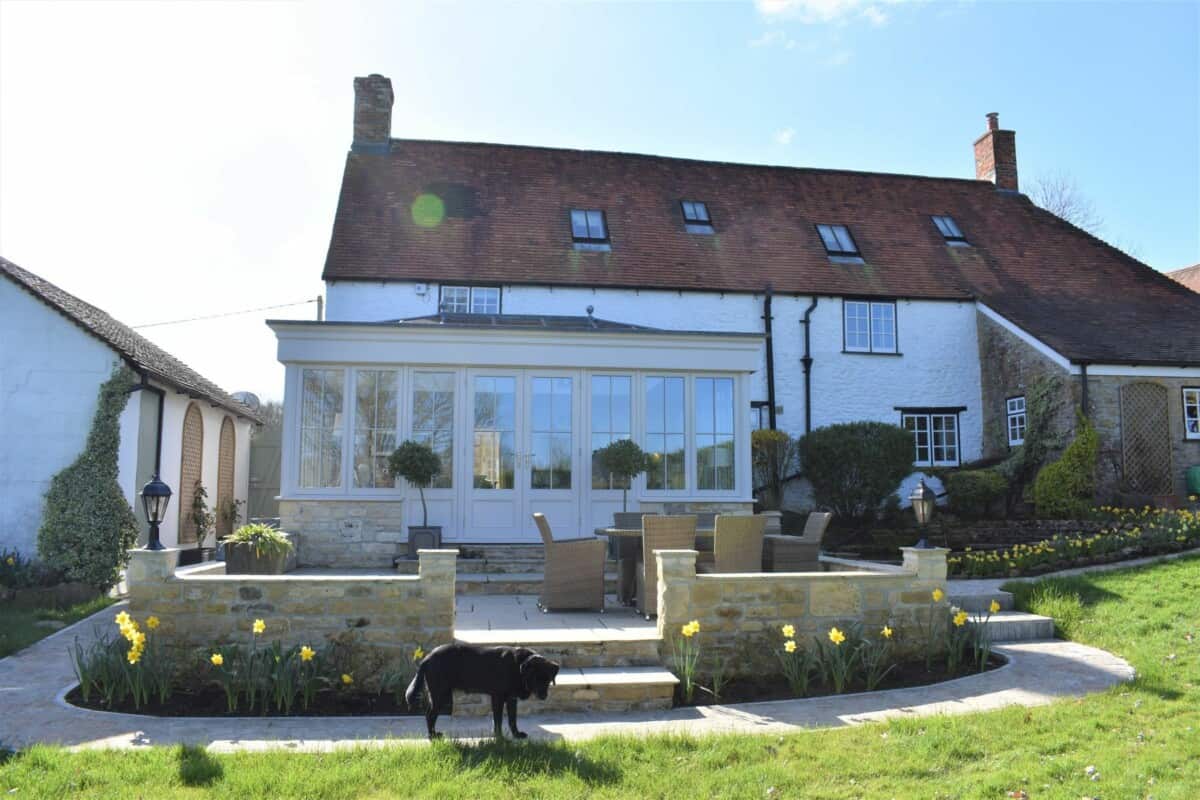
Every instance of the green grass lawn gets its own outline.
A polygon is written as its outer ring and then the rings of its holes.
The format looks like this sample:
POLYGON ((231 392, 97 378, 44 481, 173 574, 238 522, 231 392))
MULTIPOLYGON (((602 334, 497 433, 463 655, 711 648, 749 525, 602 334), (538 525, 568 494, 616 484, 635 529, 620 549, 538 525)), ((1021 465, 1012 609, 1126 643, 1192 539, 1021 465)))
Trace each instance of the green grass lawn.
POLYGON ((26 647, 55 632, 55 628, 39 626, 35 623, 44 620, 57 620, 69 625, 92 614, 115 602, 105 595, 64 609, 19 609, 0 607, 0 657, 5 657, 26 647))
POLYGON ((1018 708, 980 715, 910 720, 786 736, 628 739, 609 738, 583 744, 490 744, 473 747, 444 744, 320 755, 285 753, 214 756, 193 748, 154 749, 117 755, 103 752, 76 754, 39 746, 0 765, 0 793, 15 788, 14 797, 302 797, 325 798, 441 797, 836 798, 1006 798, 1008 791, 1025 790, 1031 798, 1197 800, 1200 788, 1200 558, 1140 569, 1015 588, 1023 608, 1059 615, 1065 636, 1119 653, 1136 665, 1140 678, 1106 693, 1032 709, 1018 708), (1084 775, 1088 765, 1098 769, 1099 781, 1084 775))

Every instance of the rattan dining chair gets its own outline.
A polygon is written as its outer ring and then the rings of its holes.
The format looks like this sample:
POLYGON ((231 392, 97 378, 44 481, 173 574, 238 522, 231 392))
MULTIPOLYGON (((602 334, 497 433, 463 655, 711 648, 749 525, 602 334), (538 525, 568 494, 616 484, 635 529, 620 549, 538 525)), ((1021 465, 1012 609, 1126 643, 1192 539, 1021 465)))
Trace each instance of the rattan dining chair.
POLYGON ((765 516, 757 515, 721 515, 716 517, 714 528, 714 563, 710 566, 698 567, 698 571, 722 573, 755 573, 762 572, 762 561, 764 532, 767 520, 765 516))
POLYGON ((679 549, 690 550, 695 547, 696 531, 696 515, 660 516, 647 515, 643 518, 642 553, 642 563, 637 573, 637 587, 638 611, 648 619, 657 615, 657 560, 653 551, 679 549))
POLYGON ((607 544, 605 538, 591 537, 569 540, 554 540, 550 525, 543 514, 534 512, 533 517, 542 539, 545 551, 543 584, 538 604, 542 611, 576 609, 604 609, 606 552, 607 544))

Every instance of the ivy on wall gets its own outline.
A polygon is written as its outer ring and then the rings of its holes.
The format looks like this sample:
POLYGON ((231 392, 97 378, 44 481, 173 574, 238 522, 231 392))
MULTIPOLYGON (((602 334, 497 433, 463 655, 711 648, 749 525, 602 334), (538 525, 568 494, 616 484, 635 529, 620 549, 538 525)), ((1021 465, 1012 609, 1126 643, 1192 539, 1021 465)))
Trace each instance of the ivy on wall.
POLYGON ((128 560, 127 551, 136 544, 138 528, 135 516, 118 483, 118 455, 120 440, 120 415, 125 408, 135 375, 127 366, 119 365, 100 388, 97 407, 85 447, 75 461, 55 475, 46 494, 43 521, 38 536, 39 557, 50 565, 62 571, 68 580, 83 581, 105 591, 117 582, 120 570, 128 560))
POLYGON ((1024 443, 1013 448, 1009 456, 995 467, 1008 481, 1009 488, 1007 505, 1011 508, 1023 498, 1026 487, 1032 484, 1039 471, 1052 453, 1057 452, 1063 445, 1066 433, 1054 428, 1063 405, 1063 387, 1061 379, 1054 376, 1042 376, 1031 381, 1026 390, 1026 427, 1024 443))

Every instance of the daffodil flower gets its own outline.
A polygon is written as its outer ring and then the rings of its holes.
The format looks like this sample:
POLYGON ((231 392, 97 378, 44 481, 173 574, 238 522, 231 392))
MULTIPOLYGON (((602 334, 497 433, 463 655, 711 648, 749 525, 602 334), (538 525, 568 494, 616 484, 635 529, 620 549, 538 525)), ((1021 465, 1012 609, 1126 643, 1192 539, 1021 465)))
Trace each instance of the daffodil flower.
POLYGON ((315 652, 310 646, 304 645, 299 652, 300 657, 303 662, 308 662, 312 660, 315 654, 315 652))
POLYGON ((845 634, 836 627, 832 627, 828 633, 828 637, 835 645, 839 645, 845 641, 845 634))
POLYGON ((790 639, 785 643, 784 648, 785 652, 790 653, 794 653, 797 647, 795 640, 790 639))
POLYGON ((265 622, 261 619, 256 619, 253 623, 252 629, 254 634, 262 634, 266 629, 265 622))
POLYGON ((219 653, 213 653, 210 658, 211 663, 215 666, 222 666, 224 662, 223 655, 219 653))
POLYGON ((784 624, 781 629, 782 633, 785 638, 790 639, 794 638, 795 634, 795 627, 791 624, 784 624))

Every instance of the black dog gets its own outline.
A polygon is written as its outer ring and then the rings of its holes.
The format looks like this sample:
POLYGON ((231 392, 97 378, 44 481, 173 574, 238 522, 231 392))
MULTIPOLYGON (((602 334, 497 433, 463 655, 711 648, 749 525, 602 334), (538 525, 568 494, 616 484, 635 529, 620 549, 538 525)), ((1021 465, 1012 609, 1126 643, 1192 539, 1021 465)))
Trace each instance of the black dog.
POLYGON ((418 692, 424 687, 427 726, 430 739, 441 737, 434 729, 440 713, 453 714, 453 690, 491 695, 495 737, 500 739, 503 710, 507 707, 509 727, 514 738, 526 738, 526 734, 518 730, 516 720, 517 699, 527 699, 533 694, 544 701, 560 669, 559 664, 549 660, 528 649, 503 646, 485 648, 456 643, 438 646, 420 662, 417 672, 407 689, 405 697, 410 708, 414 707, 418 692))

